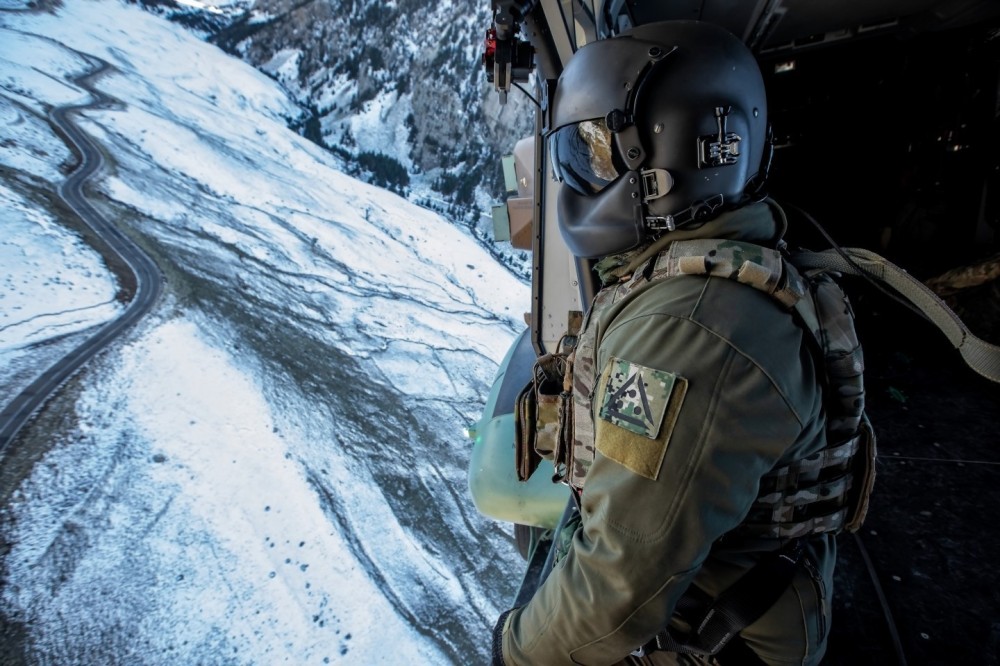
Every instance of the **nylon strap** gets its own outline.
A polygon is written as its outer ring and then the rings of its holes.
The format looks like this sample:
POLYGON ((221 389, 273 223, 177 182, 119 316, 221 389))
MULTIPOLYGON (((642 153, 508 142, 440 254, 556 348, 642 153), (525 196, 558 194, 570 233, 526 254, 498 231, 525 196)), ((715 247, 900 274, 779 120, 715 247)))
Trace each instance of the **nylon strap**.
POLYGON ((982 376, 994 382, 1000 383, 1000 348, 974 335, 951 308, 925 285, 905 271, 878 254, 864 249, 847 247, 841 250, 850 257, 850 261, 833 249, 816 252, 793 253, 790 257, 791 263, 800 269, 827 269, 851 275, 872 278, 887 285, 917 308, 938 328, 942 331, 970 368, 982 376))
MULTIPOLYGON (((659 633, 642 649, 646 653, 660 650, 678 653, 712 655, 718 654, 740 631, 754 622, 770 609, 791 583, 805 556, 805 545, 802 539, 794 539, 778 550, 763 554, 757 564, 753 567, 709 605, 702 615, 690 623, 694 628, 689 636, 676 636, 668 628, 659 633)), ((683 602, 678 604, 678 610, 684 606, 683 602)))

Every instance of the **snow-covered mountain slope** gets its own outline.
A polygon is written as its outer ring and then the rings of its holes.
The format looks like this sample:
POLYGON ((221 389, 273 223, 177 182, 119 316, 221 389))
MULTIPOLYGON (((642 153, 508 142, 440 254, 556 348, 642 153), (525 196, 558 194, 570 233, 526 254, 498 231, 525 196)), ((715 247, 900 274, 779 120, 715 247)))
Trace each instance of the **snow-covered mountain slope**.
POLYGON ((331 0, 225 0, 209 3, 175 0, 142 0, 141 5, 186 26, 280 81, 305 111, 293 126, 342 158, 348 173, 406 195, 409 199, 442 212, 454 222, 467 226, 506 264, 527 275, 528 255, 488 243, 493 233, 488 208, 504 196, 500 157, 512 149, 517 140, 534 132, 534 103, 518 91, 502 106, 487 80, 481 62, 486 27, 490 24, 490 4, 481 0, 407 0, 403 1, 359 0, 348 3, 331 0))
POLYGON ((19 663, 391 663, 448 664, 485 662, 491 622, 512 596, 521 569, 507 527, 481 518, 467 497, 465 425, 477 418, 498 363, 522 324, 530 292, 467 233, 395 195, 345 176, 336 157, 289 130, 299 108, 272 80, 166 20, 112 0, 66 0, 43 11, 25 11, 26 3, 4 0, 0 14, 0 185, 5 229, 0 364, 5 396, 119 310, 112 276, 81 243, 85 232, 52 195, 73 158, 44 120, 49 106, 87 102, 86 85, 69 79, 107 62, 113 69, 91 83, 118 102, 77 114, 78 122, 103 147, 107 169, 90 186, 97 206, 155 258, 166 276, 166 294, 154 315, 80 373, 23 433, 4 461, 0 608, 5 652, 19 663))

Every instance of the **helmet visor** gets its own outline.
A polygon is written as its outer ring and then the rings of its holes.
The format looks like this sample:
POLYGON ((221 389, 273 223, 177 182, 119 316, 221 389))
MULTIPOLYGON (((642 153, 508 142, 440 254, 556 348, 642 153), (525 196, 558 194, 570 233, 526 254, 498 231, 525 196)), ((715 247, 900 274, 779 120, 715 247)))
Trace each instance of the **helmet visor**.
POLYGON ((564 126, 551 133, 548 139, 548 150, 555 178, 583 195, 592 195, 598 193, 615 180, 626 170, 615 146, 613 134, 603 119, 595 119, 564 126))

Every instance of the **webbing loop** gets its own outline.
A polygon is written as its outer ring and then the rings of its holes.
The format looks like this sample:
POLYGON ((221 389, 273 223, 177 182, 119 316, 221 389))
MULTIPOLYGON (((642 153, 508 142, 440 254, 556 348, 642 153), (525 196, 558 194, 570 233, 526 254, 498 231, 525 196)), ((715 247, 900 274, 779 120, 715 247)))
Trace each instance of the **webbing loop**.
POLYGON ((929 288, 904 270, 878 254, 864 249, 848 247, 842 249, 844 255, 833 249, 816 252, 793 253, 790 257, 790 262, 800 269, 827 269, 851 275, 872 278, 887 285, 917 308, 942 332, 972 370, 992 381, 1000 383, 1000 348, 974 335, 955 312, 929 288))
POLYGON ((790 584, 805 559, 805 544, 803 539, 794 539, 779 549, 765 553, 755 565, 714 600, 708 600, 707 608, 702 600, 707 596, 695 587, 685 593, 677 609, 703 607, 698 613, 699 617, 685 618, 694 629, 686 635, 680 635, 668 627, 658 634, 639 651, 646 653, 657 651, 702 655, 717 655, 741 631, 759 618, 774 605, 790 584), (690 600, 685 604, 684 596, 690 600))

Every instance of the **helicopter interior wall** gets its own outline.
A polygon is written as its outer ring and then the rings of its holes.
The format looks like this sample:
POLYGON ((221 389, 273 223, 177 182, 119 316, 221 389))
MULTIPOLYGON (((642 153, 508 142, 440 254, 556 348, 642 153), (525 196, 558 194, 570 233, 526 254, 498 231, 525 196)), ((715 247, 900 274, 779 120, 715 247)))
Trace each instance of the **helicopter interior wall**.
MULTIPOLYGON (((998 85, 1000 78, 1000 39, 994 39, 995 24, 924 35, 905 40, 892 36, 852 42, 849 47, 819 49, 798 53, 793 60, 759 58, 765 76, 776 146, 770 189, 775 198, 797 205, 816 217, 840 243, 876 250, 922 279, 1000 251, 998 188, 1000 184, 998 85)), ((826 243, 808 237, 790 240, 818 249, 826 243)))

